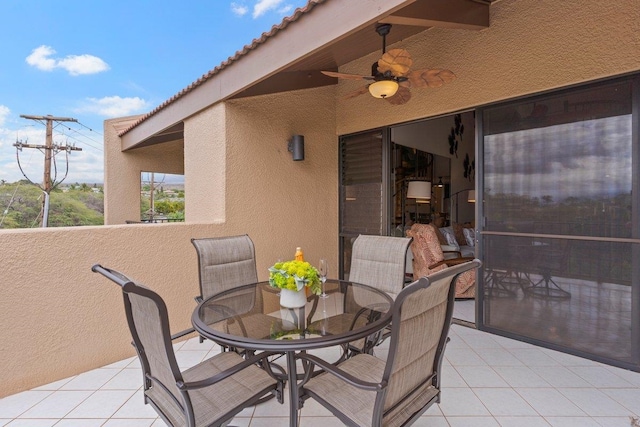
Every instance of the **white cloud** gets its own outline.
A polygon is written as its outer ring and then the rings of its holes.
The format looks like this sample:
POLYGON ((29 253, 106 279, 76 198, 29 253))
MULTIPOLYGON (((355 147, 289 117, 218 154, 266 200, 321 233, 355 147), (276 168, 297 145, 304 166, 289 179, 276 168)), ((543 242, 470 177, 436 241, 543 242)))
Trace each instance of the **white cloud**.
POLYGON ((232 12, 238 16, 243 16, 248 12, 248 8, 246 5, 242 4, 235 3, 231 3, 231 8, 232 12))
POLYGON ((26 58, 26 62, 30 65, 35 67, 43 71, 51 71, 57 68, 61 68, 67 71, 70 75, 74 76, 86 74, 93 74, 105 71, 109 69, 108 63, 95 56, 87 54, 77 55, 70 55, 61 59, 51 58, 56 52, 51 46, 42 45, 32 51, 32 53, 26 58))
POLYGON ((278 13, 282 15, 287 15, 293 10, 293 6, 291 5, 286 5, 284 6, 278 10, 278 13))
POLYGON ((119 96, 109 96, 111 97, 95 98, 87 98, 87 102, 81 108, 76 110, 77 113, 86 112, 98 114, 107 117, 116 117, 125 116, 140 112, 148 108, 148 102, 138 97, 127 97, 123 98, 119 96))
POLYGON ((276 10, 283 0, 260 0, 254 5, 253 15, 252 15, 254 19, 259 17, 271 10, 276 10))
POLYGON ((7 107, 3 105, 0 105, 0 127, 3 126, 6 120, 10 113, 10 109, 7 107))

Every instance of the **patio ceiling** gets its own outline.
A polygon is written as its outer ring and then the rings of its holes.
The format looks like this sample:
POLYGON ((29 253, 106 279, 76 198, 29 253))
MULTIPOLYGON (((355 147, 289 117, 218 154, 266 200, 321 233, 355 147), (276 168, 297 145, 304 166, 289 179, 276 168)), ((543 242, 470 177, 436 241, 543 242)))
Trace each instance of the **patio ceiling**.
POLYGON ((321 69, 337 71, 340 66, 381 49, 381 38, 374 30, 378 23, 390 23, 394 28, 387 37, 387 44, 392 44, 433 27, 473 30, 489 28, 489 9, 491 3, 500 0, 370 0, 366 3, 349 0, 313 0, 302 8, 241 51, 121 132, 122 151, 184 138, 182 120, 219 101, 337 84, 337 79, 320 74, 321 69))

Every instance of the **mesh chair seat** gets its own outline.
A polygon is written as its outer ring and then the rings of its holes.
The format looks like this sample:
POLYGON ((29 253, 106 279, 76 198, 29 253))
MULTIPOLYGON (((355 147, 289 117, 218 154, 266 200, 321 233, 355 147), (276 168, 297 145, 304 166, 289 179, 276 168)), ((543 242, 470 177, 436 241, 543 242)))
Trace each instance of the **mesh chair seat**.
MULTIPOLYGON (((96 265, 91 269, 121 286, 128 324, 144 375, 145 403, 150 403, 167 424, 175 427, 218 426, 225 424, 246 407, 258 403, 266 395, 272 393, 280 398, 283 384, 274 379, 267 358, 276 353, 266 352, 245 359, 233 352, 221 353, 182 372, 178 366, 172 344, 166 304, 158 294, 147 288, 134 282, 119 272, 96 265), (259 363, 265 370, 258 368, 259 363)), ((176 335, 183 336, 194 331, 190 329, 176 335)))
MULTIPOLYGON (((259 367, 253 365, 218 383, 213 387, 197 389, 190 392, 191 401, 194 411, 196 426, 208 426, 220 419, 220 415, 228 412, 250 400, 257 393, 264 394, 274 387, 275 380, 259 367)), ((194 382, 211 377, 242 362, 243 358, 234 352, 224 352, 182 372, 184 380, 188 382, 194 382)), ((159 387, 153 387, 144 392, 155 406, 162 409, 165 415, 174 426, 186 426, 183 410, 159 387)))
POLYGON ((400 426, 412 424, 433 404, 440 401, 440 374, 449 328, 452 320, 456 280, 463 274, 480 265, 478 259, 434 273, 428 277, 423 277, 403 289, 394 303, 391 324, 390 346, 386 361, 369 354, 358 354, 340 363, 336 366, 310 354, 300 354, 296 356, 309 364, 302 386, 302 396, 313 398, 348 425, 367 426, 400 426), (325 371, 314 376, 310 373, 317 372, 316 366, 325 371))

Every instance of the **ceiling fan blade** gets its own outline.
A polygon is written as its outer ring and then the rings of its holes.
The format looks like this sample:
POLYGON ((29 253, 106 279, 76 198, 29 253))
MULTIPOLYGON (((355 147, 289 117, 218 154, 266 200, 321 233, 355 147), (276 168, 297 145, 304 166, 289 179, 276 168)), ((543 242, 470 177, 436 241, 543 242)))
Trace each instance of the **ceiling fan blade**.
POLYGON ((395 94, 391 97, 385 99, 393 105, 401 105, 407 103, 411 98, 411 94, 410 90, 406 87, 400 86, 395 94))
POLYGON ((346 100, 354 98, 358 96, 369 92, 369 88, 368 90, 369 85, 366 85, 355 91, 349 93, 342 98, 346 100))
POLYGON ((389 70, 394 77, 403 77, 408 75, 411 66, 413 62, 410 55, 406 49, 391 49, 382 55, 382 56, 378 62, 378 71, 383 73, 389 70))
POLYGON ((321 73, 330 77, 331 77, 354 80, 373 80, 373 77, 369 76, 365 76, 335 72, 327 71, 321 71, 321 73))
POLYGON ((434 88, 439 87, 446 83, 450 82, 456 78, 456 76, 452 71, 444 69, 423 69, 412 71, 408 76, 408 81, 411 87, 427 87, 434 88))

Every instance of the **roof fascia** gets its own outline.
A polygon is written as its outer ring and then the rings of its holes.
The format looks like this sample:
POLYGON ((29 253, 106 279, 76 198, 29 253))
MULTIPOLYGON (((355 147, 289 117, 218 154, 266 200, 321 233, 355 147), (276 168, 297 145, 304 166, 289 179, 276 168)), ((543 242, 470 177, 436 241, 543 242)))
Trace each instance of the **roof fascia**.
POLYGON ((362 3, 351 0, 331 0, 314 9, 309 13, 268 39, 265 43, 241 57, 235 62, 204 82, 200 86, 161 110, 121 136, 122 151, 134 148, 155 135, 196 113, 218 102, 222 101, 286 68, 326 46, 377 22, 400 9, 415 2, 417 0, 367 0, 365 8, 362 3))

